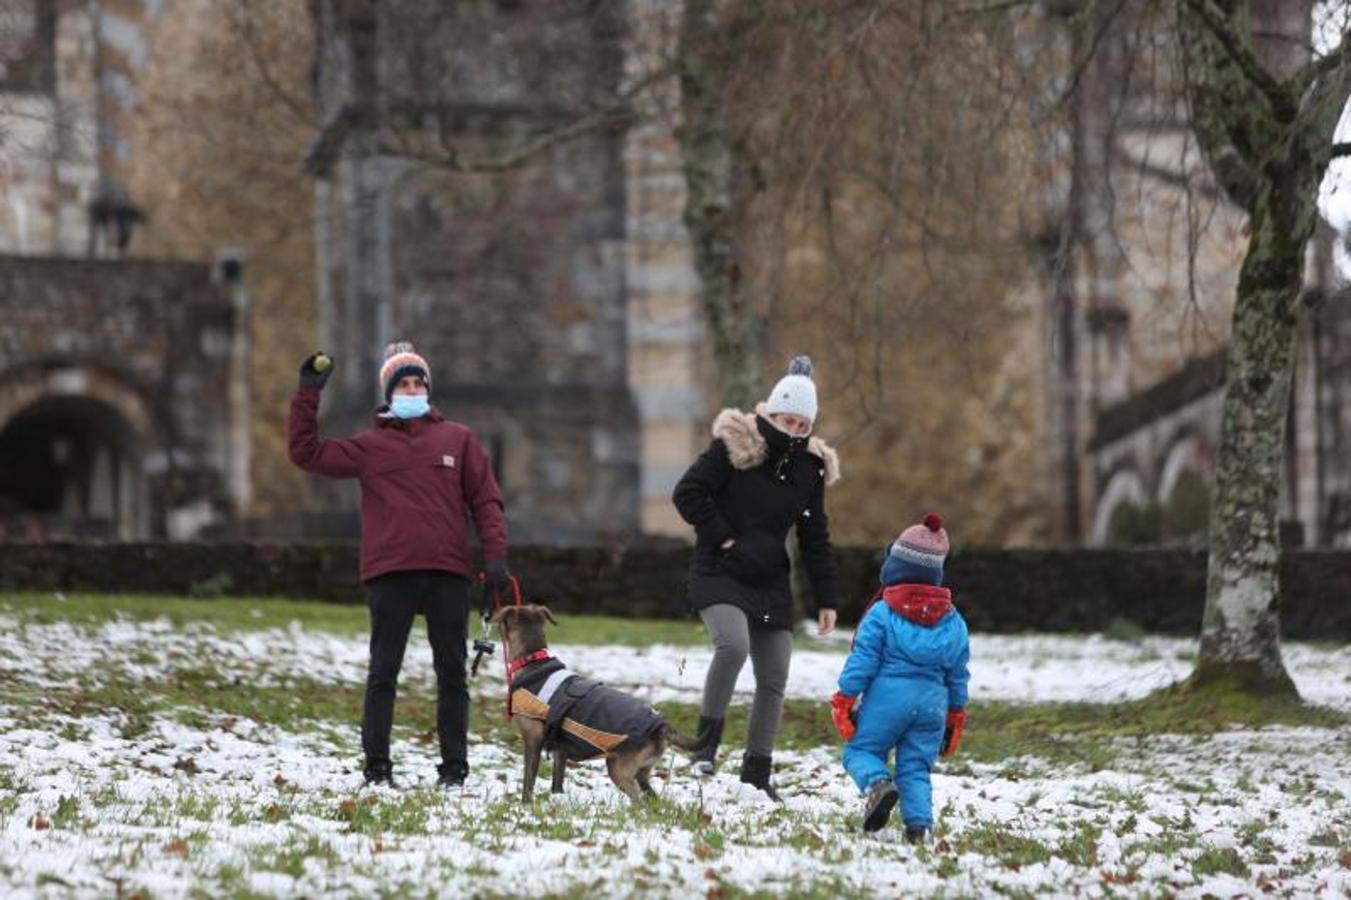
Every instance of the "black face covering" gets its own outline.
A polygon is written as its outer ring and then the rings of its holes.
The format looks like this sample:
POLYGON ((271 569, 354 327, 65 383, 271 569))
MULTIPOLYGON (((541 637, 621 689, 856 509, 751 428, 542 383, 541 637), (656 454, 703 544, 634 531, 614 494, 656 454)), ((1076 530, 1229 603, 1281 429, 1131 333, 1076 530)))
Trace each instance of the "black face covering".
POLYGON ((795 455, 807 446, 808 436, 793 436, 781 430, 765 417, 757 415, 756 420, 758 431, 765 440, 768 448, 768 458, 777 480, 786 480, 792 468, 792 462, 795 455))

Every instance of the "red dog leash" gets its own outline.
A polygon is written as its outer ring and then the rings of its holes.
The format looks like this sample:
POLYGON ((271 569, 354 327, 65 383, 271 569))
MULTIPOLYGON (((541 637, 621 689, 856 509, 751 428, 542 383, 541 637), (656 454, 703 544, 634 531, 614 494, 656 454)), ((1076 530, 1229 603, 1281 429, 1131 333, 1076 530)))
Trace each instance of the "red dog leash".
MULTIPOLYGON (((511 722, 510 679, 514 673, 507 655, 508 651, 505 640, 502 643, 502 655, 506 677, 505 720, 511 722)), ((519 608, 522 604, 522 594, 519 580, 513 575, 508 576, 512 587, 514 598, 514 605, 519 608)), ((502 606, 500 594, 494 593, 492 597, 494 615, 502 606)), ((486 572, 479 572, 477 581, 484 583, 484 589, 486 592, 486 572)), ((484 631, 486 636, 488 619, 484 618, 484 631)))

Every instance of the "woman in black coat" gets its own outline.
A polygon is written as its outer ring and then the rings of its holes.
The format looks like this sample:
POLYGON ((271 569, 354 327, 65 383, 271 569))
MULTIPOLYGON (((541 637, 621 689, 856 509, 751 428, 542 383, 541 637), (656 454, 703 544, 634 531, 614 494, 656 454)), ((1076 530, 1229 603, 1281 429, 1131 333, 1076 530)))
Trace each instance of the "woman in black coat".
POLYGON ((809 359, 797 356, 766 402, 757 405, 754 415, 727 408, 714 419, 712 443, 675 486, 673 500, 680 515, 696 529, 696 543, 688 580, 688 598, 712 635, 715 651, 706 678, 698 731, 713 731, 714 741, 694 759, 696 771, 711 776, 725 715, 740 671, 749 655, 756 682, 740 779, 779 799, 769 781, 774 740, 780 723, 792 645, 792 605, 789 557, 784 544, 789 530, 794 527, 818 608, 818 632, 823 635, 834 628, 837 593, 824 500, 825 487, 839 479, 838 455, 820 439, 809 436, 818 410, 809 359))

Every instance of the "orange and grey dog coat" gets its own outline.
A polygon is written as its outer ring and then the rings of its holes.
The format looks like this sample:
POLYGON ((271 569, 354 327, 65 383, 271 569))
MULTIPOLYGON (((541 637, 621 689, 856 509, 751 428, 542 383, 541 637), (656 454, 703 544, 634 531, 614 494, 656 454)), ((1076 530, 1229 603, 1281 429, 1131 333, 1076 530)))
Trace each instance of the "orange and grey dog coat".
POLYGON ((561 744, 570 760, 581 761, 613 753, 629 742, 645 740, 665 724, 659 713, 648 704, 623 692, 575 674, 554 658, 544 664, 519 673, 511 682, 510 701, 512 714, 546 722, 546 744, 550 749, 561 744))

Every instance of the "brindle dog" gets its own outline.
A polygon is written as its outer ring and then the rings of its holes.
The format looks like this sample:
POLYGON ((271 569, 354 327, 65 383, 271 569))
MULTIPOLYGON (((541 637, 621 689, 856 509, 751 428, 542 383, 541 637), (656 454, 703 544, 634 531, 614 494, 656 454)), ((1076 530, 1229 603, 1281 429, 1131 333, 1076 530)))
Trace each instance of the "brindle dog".
MULTIPOLYGON (((655 794, 650 782, 651 771, 671 744, 692 753, 703 749, 712 734, 690 739, 664 723, 644 741, 627 743, 606 756, 608 773, 615 785, 635 803, 655 794)), ((540 605, 504 606, 493 615, 492 622, 497 625, 509 659, 515 659, 546 648, 545 621, 557 624, 549 609, 540 605)), ((516 713, 511 719, 524 741, 524 766, 522 796, 527 802, 531 799, 546 738, 545 721, 516 713)), ((567 762, 567 757, 561 741, 557 741, 552 751, 553 769, 551 792, 562 794, 567 762)), ((520 671, 528 671, 529 665, 520 671)))

